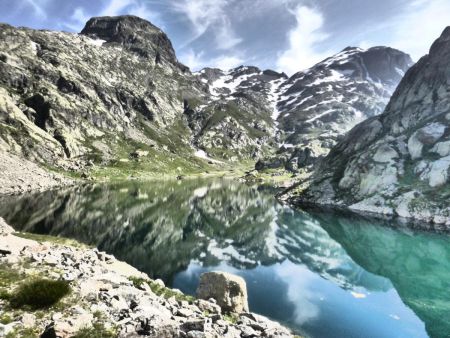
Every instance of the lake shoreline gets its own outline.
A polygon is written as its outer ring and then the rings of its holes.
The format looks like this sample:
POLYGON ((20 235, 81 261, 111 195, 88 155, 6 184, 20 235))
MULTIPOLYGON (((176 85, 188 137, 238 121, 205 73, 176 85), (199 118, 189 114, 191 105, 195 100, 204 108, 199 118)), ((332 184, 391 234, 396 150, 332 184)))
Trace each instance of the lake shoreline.
POLYGON ((244 334, 253 334, 264 337, 294 337, 289 330, 265 317, 251 313, 233 314, 222 314, 220 308, 213 302, 194 299, 176 290, 166 288, 163 282, 151 280, 148 276, 126 263, 118 261, 115 257, 72 241, 66 241, 60 238, 38 237, 34 235, 17 233, 0 218, 0 230, 2 257, 0 257, 0 294, 0 331, 9 336, 29 334, 36 337, 46 332, 50 334, 55 333, 62 337, 73 337, 80 333, 104 333, 106 337, 137 337, 140 333, 152 337, 240 337, 244 334), (39 279, 61 281, 68 284, 71 290, 69 294, 48 308, 42 309, 16 308, 11 306, 11 299, 20 287, 30 281, 39 279))

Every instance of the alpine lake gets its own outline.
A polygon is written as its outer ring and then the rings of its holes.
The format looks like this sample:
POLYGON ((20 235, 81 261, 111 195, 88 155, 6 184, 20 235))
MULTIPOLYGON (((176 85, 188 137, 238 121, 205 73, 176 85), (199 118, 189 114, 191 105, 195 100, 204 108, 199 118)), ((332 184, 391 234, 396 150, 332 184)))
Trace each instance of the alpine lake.
POLYGON ((278 321, 307 337, 381 337, 450 337, 450 235, 414 231, 405 225, 391 221, 368 218, 357 215, 327 210, 295 210, 276 201, 272 188, 245 185, 234 180, 220 179, 189 179, 180 181, 131 182, 87 185, 35 194, 0 198, 0 216, 19 231, 70 238, 107 252, 143 271, 153 278, 160 278, 169 286, 194 295, 202 272, 217 270, 230 272, 242 276, 247 282, 250 310, 278 321))

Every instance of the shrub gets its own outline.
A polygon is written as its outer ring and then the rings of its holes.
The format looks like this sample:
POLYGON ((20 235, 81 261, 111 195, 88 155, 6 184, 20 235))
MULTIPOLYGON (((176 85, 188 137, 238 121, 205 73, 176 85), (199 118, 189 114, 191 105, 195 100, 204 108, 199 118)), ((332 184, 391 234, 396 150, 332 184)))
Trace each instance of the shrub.
POLYGON ((115 338, 117 335, 113 332, 105 328, 103 324, 101 323, 94 323, 92 327, 86 328, 84 328, 78 331, 72 338, 115 338))
POLYGON ((43 279, 38 279, 36 280, 28 281, 19 286, 9 297, 9 301, 12 308, 17 308, 28 307, 34 310, 46 308, 53 306, 63 297, 70 293, 70 287, 68 282, 43 279))
POLYGON ((161 286, 160 284, 156 282, 151 280, 147 280, 142 278, 130 277, 130 279, 133 283, 136 288, 141 288, 144 283, 148 285, 152 291, 154 293, 158 296, 164 297, 166 299, 173 297, 178 301, 186 301, 192 304, 195 300, 195 297, 178 292, 166 287, 161 286))

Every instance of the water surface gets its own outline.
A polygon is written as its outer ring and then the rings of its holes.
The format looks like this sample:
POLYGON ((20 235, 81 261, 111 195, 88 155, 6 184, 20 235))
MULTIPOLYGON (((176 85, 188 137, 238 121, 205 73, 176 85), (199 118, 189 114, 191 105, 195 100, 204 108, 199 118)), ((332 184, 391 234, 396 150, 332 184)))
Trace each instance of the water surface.
POLYGON ((187 293, 194 294, 201 273, 213 270, 228 271, 242 276, 248 283, 250 310, 282 322, 301 334, 313 337, 450 337, 450 238, 445 235, 415 232, 391 223, 326 211, 297 211, 279 204, 273 197, 273 191, 255 186, 250 187, 233 181, 216 179, 116 184, 85 186, 27 196, 0 199, 0 215, 18 230, 73 238, 111 253, 153 277, 163 279, 166 283, 187 293))

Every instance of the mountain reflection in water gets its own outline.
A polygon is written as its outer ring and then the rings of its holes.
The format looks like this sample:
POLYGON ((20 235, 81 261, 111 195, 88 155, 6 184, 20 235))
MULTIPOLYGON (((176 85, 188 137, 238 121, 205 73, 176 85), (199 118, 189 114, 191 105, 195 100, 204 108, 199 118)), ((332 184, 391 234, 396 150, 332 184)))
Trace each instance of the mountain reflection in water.
POLYGON ((256 186, 248 186, 233 181, 216 179, 154 182, 131 182, 116 184, 84 186, 26 196, 7 197, 0 200, 0 213, 16 230, 73 238, 111 253, 155 278, 161 278, 168 284, 189 293, 194 293, 201 272, 213 270, 231 271, 245 278, 248 284, 251 310, 283 322, 299 332, 314 337, 445 337, 450 331, 450 324, 447 318, 450 308, 450 239, 444 235, 418 233, 402 228, 398 230, 391 228, 392 224, 356 216, 333 213, 329 211, 297 211, 277 203, 272 192, 256 186))

